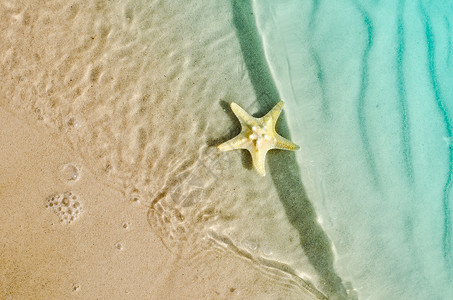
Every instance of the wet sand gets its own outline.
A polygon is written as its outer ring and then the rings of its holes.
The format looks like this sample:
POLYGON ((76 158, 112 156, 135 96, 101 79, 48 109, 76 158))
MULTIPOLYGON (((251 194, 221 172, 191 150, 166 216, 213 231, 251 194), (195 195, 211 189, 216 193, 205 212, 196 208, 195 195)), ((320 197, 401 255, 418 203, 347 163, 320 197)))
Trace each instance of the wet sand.
MULTIPOLYGON (((239 30, 238 7, 225 2, 197 1, 179 5, 159 1, 149 2, 134 1, 117 3, 98 1, 84 5, 53 1, 36 4, 4 3, 1 9, 0 61, 1 163, 0 192, 2 239, 0 293, 1 297, 46 299, 51 298, 112 298, 157 299, 168 298, 307 299, 341 295, 330 266, 332 257, 328 243, 323 241, 318 255, 315 233, 320 230, 308 201, 300 202, 301 185, 284 186, 281 172, 295 162, 294 158, 275 155, 270 161, 272 176, 262 178, 251 168, 250 157, 239 151, 219 154, 214 145, 235 135, 240 128, 227 106, 233 100, 254 114, 262 112, 268 101, 275 101, 275 89, 263 94, 258 92, 257 77, 260 72, 252 57, 244 56, 244 41, 255 33, 239 30), (279 170, 278 157, 285 167, 279 170)), ((299 181, 298 176, 293 174, 289 183, 299 181)))
POLYGON ((0 108, 1 125, 0 136, 1 153, 0 166, 3 171, 0 180, 1 239, 0 264, 0 299, 95 299, 155 299, 196 298, 200 299, 239 298, 275 299, 276 295, 288 299, 301 297, 303 290, 292 283, 291 278, 276 280, 281 275, 270 272, 265 275, 250 259, 242 258, 230 252, 216 251, 215 247, 189 259, 184 259, 168 250, 162 243, 160 238, 149 225, 146 218, 146 209, 134 202, 126 201, 121 192, 85 165, 78 154, 66 144, 60 133, 0 108), (83 209, 80 218, 69 224, 62 223, 53 211, 45 208, 47 196, 68 190, 77 195, 83 209), (69 162, 80 168, 77 180, 68 180, 67 174, 60 169, 69 162))

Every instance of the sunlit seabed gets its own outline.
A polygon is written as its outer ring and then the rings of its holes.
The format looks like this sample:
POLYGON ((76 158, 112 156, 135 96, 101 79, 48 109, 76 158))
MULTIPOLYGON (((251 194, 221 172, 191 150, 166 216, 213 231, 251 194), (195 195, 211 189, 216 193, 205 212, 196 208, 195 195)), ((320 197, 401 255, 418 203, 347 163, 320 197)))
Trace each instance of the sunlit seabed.
POLYGON ((267 58, 281 96, 287 102, 287 114, 293 140, 300 143, 302 150, 297 156, 306 186, 322 221, 322 225, 333 242, 337 258, 335 266, 343 280, 351 280, 361 298, 380 299, 448 299, 453 295, 452 252, 451 182, 453 158, 451 113, 453 102, 450 82, 453 75, 451 61, 451 8, 448 1, 316 1, 306 2, 293 0, 282 3, 254 1, 257 23, 264 45, 267 58))

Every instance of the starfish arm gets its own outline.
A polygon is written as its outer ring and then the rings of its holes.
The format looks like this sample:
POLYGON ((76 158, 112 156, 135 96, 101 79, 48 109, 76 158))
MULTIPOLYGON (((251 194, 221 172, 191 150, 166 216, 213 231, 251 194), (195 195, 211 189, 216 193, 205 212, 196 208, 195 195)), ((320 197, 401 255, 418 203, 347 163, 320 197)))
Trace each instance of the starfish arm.
POLYGON ((237 149, 246 149, 248 148, 247 145, 248 140, 241 134, 239 134, 239 135, 217 146, 217 148, 221 151, 227 151, 237 149))
POLYGON ((276 133, 276 137, 275 148, 285 150, 295 150, 299 149, 299 146, 292 142, 277 134, 276 133))
POLYGON ((267 151, 268 150, 264 150, 252 149, 248 151, 250 151, 252 158, 253 165, 256 170, 260 176, 265 176, 266 172, 265 169, 265 158, 267 151))
POLYGON ((273 120, 274 125, 277 121, 282 110, 284 103, 283 101, 280 101, 263 117, 264 121, 266 122, 269 120, 273 120))
POLYGON ((256 126, 257 123, 254 118, 250 115, 236 103, 232 102, 230 105, 231 108, 233 112, 239 120, 242 126, 243 127, 248 125, 249 126, 256 126))

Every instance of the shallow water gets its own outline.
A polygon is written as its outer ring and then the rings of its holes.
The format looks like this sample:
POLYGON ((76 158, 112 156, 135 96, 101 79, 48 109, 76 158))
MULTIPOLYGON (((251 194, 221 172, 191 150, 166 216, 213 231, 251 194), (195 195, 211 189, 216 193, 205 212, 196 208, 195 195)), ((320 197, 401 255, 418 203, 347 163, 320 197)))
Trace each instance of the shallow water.
POLYGON ((281 2, 267 1, 253 1, 257 24, 263 42, 266 56, 281 97, 286 103, 286 115, 293 140, 302 146, 297 158, 308 194, 319 215, 322 227, 331 239, 336 257, 335 268, 344 281, 350 281, 362 299, 447 299, 452 297, 453 265, 451 199, 451 183, 453 160, 451 109, 453 105, 450 82, 453 73, 451 67, 451 5, 446 1, 303 1, 294 0, 281 2))
MULTIPOLYGON (((108 183, 108 187, 122 194, 122 204, 137 211, 173 256, 161 276, 170 276, 182 261, 187 262, 202 275, 196 278, 210 277, 217 255, 251 262, 256 271, 281 293, 321 299, 343 293, 340 279, 332 269, 333 257, 327 237, 315 220, 316 216, 300 181, 294 154, 275 154, 271 160, 282 167, 270 176, 261 179, 251 167, 250 157, 239 151, 219 153, 214 146, 235 135, 239 129, 237 120, 228 108, 228 103, 235 101, 253 114, 263 114, 276 100, 276 89, 265 85, 272 80, 262 54, 250 60, 250 53, 262 53, 262 47, 257 47, 258 36, 253 31, 247 32, 251 14, 250 7, 236 7, 242 1, 194 1, 176 5, 168 1, 95 1, 84 4, 57 1, 38 3, 18 3, 13 1, 2 3, 0 29, 0 94, 1 106, 6 110, 44 125, 57 132, 68 148, 81 157, 76 161, 66 161, 57 172, 63 181, 73 181, 89 174, 108 183), (239 37, 250 37, 256 39, 246 43, 239 37), (266 91, 257 90, 258 79, 266 91), (250 62, 259 64, 250 69, 250 62)), ((71 211, 54 206, 66 199, 66 190, 55 190, 42 199, 42 215, 47 219, 63 217, 59 233, 91 226, 94 207, 113 206, 119 211, 122 206, 113 203, 97 203, 99 198, 80 197, 81 212, 71 220, 71 211)), ((132 253, 139 250, 121 240, 109 241, 107 247, 110 252, 132 253)), ((124 220, 115 220, 116 216, 109 215, 108 219, 124 232, 124 220)), ((254 293, 272 298, 272 289, 252 290, 254 293)), ((235 281, 241 281, 241 274, 229 273, 235 281)), ((107 227, 110 223, 101 218, 95 220, 107 227)), ((88 289, 86 284, 79 289, 83 292, 88 289)), ((145 258, 150 265, 154 258, 145 258)), ((97 241, 100 248, 104 240, 97 241)))
MULTIPOLYGON (((123 232, 132 231, 136 220, 120 220, 115 215, 93 221, 88 218, 108 206, 138 211, 146 228, 155 233, 171 255, 162 274, 182 285, 190 280, 179 274, 178 267, 188 261, 187 268, 198 271, 197 278, 211 277, 218 256, 249 262, 273 289, 252 290, 256 297, 275 298, 274 289, 280 297, 387 299, 445 299, 452 295, 451 177, 452 171, 451 80, 451 8, 438 1, 240 1, 216 1, 205 0, 174 4, 169 1, 97 1, 84 4, 55 1, 32 4, 5 1, 1 4, 0 41, 0 102, 2 109, 51 128, 80 159, 65 161, 55 171, 60 183, 79 185, 90 173, 122 196, 121 203, 99 203, 82 193, 72 203, 67 190, 56 190, 33 204, 44 225, 53 218, 62 222, 58 232, 91 228, 91 224, 116 225, 123 232), (262 178, 253 170, 248 152, 219 153, 214 147, 237 134, 241 127, 227 105, 234 100, 256 117, 265 114, 281 97, 286 103, 278 127, 279 132, 301 146, 298 152, 271 151, 267 158, 268 176, 262 178)), ((108 250, 124 253, 144 252, 122 240, 108 241, 108 250)), ((222 274, 243 282, 233 263, 222 274)), ((240 290, 224 285, 222 293, 241 299, 240 290)), ((74 290, 87 290, 76 281, 74 290)))

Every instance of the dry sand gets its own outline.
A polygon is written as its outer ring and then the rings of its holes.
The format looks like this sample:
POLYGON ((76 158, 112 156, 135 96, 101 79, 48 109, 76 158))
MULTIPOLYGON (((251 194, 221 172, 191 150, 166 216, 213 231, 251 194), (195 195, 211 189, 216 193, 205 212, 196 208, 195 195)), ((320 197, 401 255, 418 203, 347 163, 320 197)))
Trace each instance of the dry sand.
POLYGON ((57 299, 68 298, 93 299, 308 299, 336 293, 311 264, 300 244, 299 233, 290 223, 271 179, 258 176, 251 168, 250 159, 239 151, 221 154, 213 146, 237 133, 238 125, 225 105, 233 100, 254 113, 256 95, 250 83, 233 23, 232 8, 230 1, 211 1, 205 0, 176 5, 166 1, 91 1, 87 4, 64 1, 4 1, 0 6, 0 174, 0 299, 57 299), (69 219, 48 202, 50 196, 56 197, 69 219), (81 206, 81 214, 68 213, 68 207, 76 202, 81 206))

